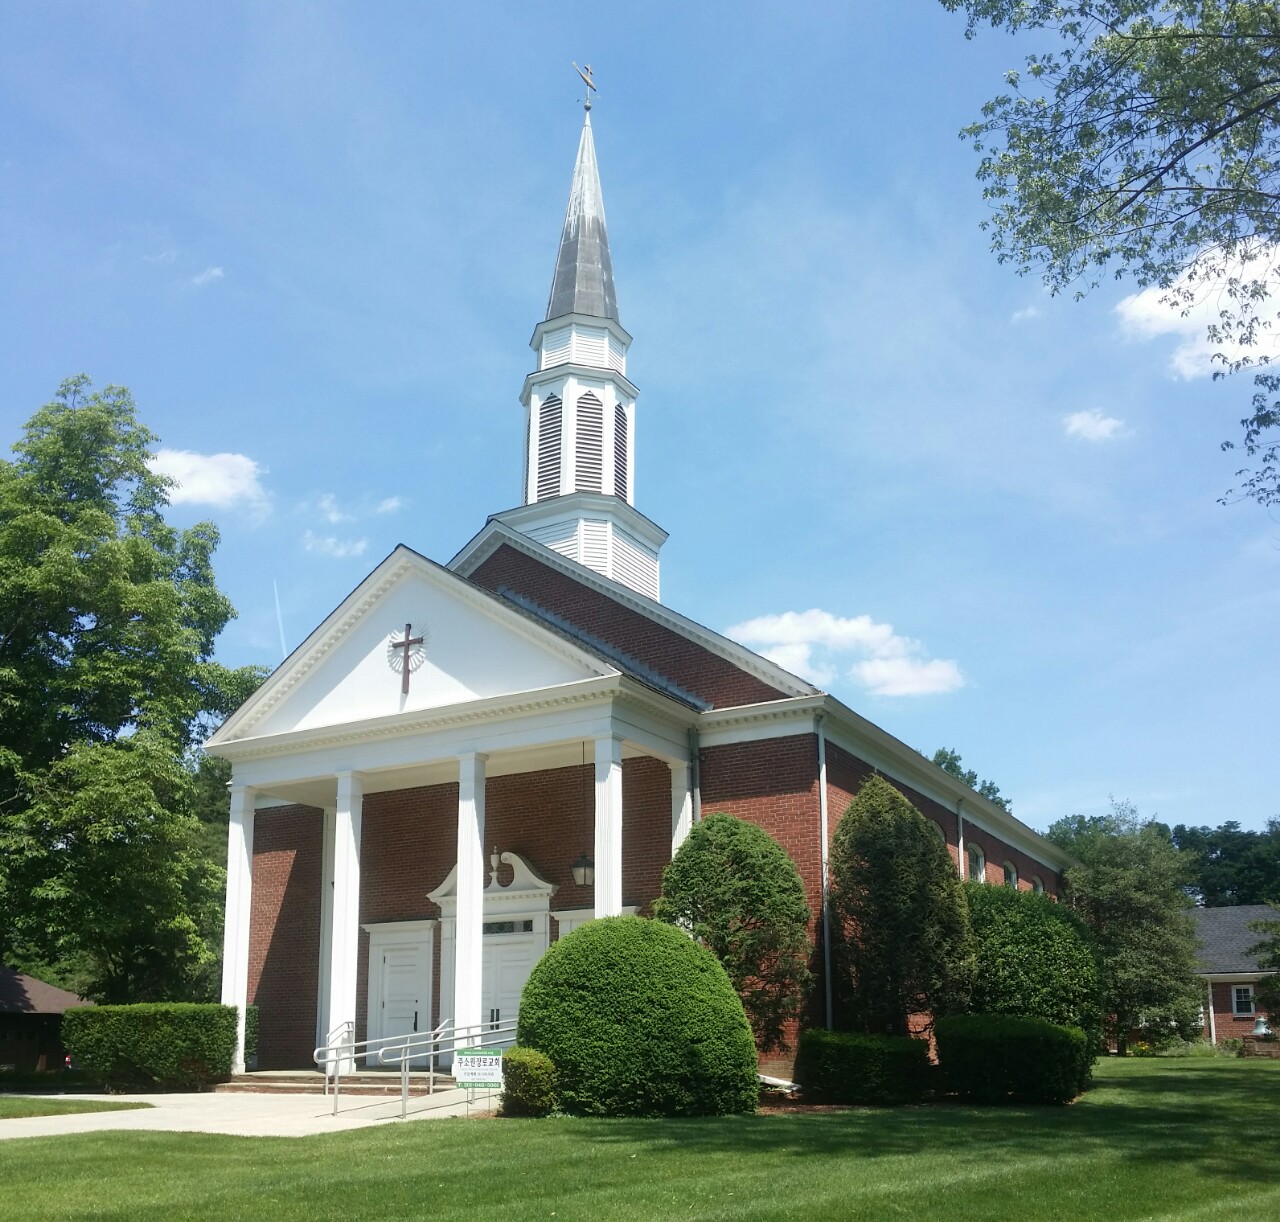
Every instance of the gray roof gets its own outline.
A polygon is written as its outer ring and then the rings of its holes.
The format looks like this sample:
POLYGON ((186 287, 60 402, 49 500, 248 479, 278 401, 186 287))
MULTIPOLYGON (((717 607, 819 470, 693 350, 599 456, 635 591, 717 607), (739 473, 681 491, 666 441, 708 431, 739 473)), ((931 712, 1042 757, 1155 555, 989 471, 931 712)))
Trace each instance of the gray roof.
POLYGON ((1192 913, 1201 947, 1199 953, 1201 974, 1222 974, 1234 972, 1253 973, 1261 971, 1256 957, 1248 952, 1260 942, 1264 936, 1250 928, 1251 923, 1261 920, 1280 920, 1280 913, 1267 904, 1201 908, 1192 909, 1192 913))
POLYGON ((590 120, 588 113, 582 132, 546 315, 547 320, 574 313, 619 321, 603 201, 590 120))
POLYGON ((94 1004, 75 994, 9 968, 0 966, 0 1013, 39 1014, 59 1014, 70 1008, 94 1004))

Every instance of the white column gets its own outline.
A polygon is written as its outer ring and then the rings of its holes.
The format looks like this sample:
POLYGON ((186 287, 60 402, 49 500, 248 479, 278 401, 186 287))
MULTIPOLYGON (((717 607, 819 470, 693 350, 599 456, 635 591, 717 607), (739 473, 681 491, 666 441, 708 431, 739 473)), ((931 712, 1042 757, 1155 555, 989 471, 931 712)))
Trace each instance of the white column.
POLYGON ((622 739, 612 735, 598 737, 595 741, 595 813, 594 893, 596 917, 620 915, 622 905, 622 739))
POLYGON ((468 753, 459 756, 459 788, 456 891, 457 908, 455 937, 454 1012, 455 1031, 478 1027, 482 1020, 483 982, 483 897, 485 878, 483 845, 485 813, 485 754, 468 753))
POLYGON ((687 762, 670 764, 671 778, 671 854, 673 858, 692 828, 693 808, 691 782, 691 765, 687 762))
MULTIPOLYGON (((349 1022, 352 1040, 355 1033, 359 933, 360 871, 363 785, 360 773, 342 772, 337 775, 337 795, 334 815, 332 917, 330 939, 329 993, 328 1022, 330 1032, 349 1022)), ((345 1073, 354 1070, 354 1058, 346 1058, 338 1068, 345 1073)))
POLYGON ((331 806, 322 810, 322 842, 321 897, 317 1005, 316 1046, 323 1045, 331 1028, 329 1021, 330 976, 332 949, 335 818, 335 808, 331 806))
POLYGON ((245 1072, 245 1008, 248 1002, 248 966, 252 889, 252 870, 254 823, 254 789, 233 783, 230 792, 230 813, 228 831, 227 881, 224 931, 222 1003, 238 1007, 237 1036, 231 1071, 238 1073, 245 1072))

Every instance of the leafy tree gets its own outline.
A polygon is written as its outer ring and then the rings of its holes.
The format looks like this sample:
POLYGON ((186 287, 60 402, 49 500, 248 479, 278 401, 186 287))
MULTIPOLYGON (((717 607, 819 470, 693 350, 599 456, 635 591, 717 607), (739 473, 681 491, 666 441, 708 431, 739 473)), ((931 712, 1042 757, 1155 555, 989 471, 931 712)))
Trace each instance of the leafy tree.
POLYGON ((964 889, 975 939, 977 968, 970 1004, 974 1013, 1012 1015, 1044 1019, 1055 1024, 1078 1027, 1086 1032, 1093 1050, 1101 1048, 1103 1029, 1103 1006, 1099 965, 1091 934, 1072 911, 1042 894, 966 882, 964 889))
POLYGON ((684 927, 718 957, 742 999, 758 1048, 768 1052, 783 1046, 785 1024, 801 1015, 810 982, 808 929, 811 916, 802 880, 792 860, 775 840, 756 825, 723 813, 710 815, 695 825, 663 874, 661 894, 653 905, 655 918, 684 927))
POLYGON ((1009 812, 1012 808, 1010 799, 1002 796, 997 785, 989 780, 980 780, 975 770, 963 768, 961 757, 954 749, 939 748, 931 758, 932 762, 959 779, 980 795, 1009 812))
POLYGON ((198 852, 198 823, 188 811, 193 780, 168 743, 152 731, 142 731, 122 743, 76 743, 63 758, 30 778, 29 804, 7 818, 0 833, 10 905, 9 922, 16 942, 53 963, 69 964, 77 986, 101 1002, 155 1001, 196 993, 214 953, 201 932, 217 925, 224 873, 198 852))
POLYGON ((1240 471, 1243 493, 1264 505, 1280 502, 1280 379, 1260 341, 1273 322, 1276 244, 1280 239, 1280 6, 1269 0, 941 0, 946 8, 967 11, 969 37, 981 23, 1006 30, 1047 31, 1052 48, 1027 56, 1025 72, 1008 72, 1009 91, 985 104, 982 120, 966 130, 982 157, 978 175, 995 210, 990 225, 996 255, 1024 272, 1037 270, 1051 290, 1093 287, 1105 271, 1165 290, 1171 306, 1185 310, 1201 300, 1213 300, 1216 318, 1206 334, 1217 347, 1218 375, 1250 368, 1255 371, 1251 412, 1243 421, 1243 447, 1256 469, 1240 471))
POLYGON ((1262 940, 1250 950, 1257 955, 1260 968, 1274 973, 1260 980, 1254 989, 1258 1007, 1267 1014, 1273 1031, 1280 1033, 1280 901, 1271 901, 1271 906, 1275 911, 1275 918, 1252 923, 1251 928, 1263 936, 1262 940))
POLYGON ((1141 821, 1131 803, 1114 802, 1112 814, 1098 817, 1070 816, 1051 825, 1047 837, 1081 862, 1065 871, 1071 904, 1090 930, 1101 959, 1107 1025, 1121 1052, 1126 1050, 1128 1033, 1141 1024, 1155 1032, 1174 1030, 1185 1036, 1199 1025, 1200 988, 1197 977, 1197 943, 1189 911, 1190 862, 1158 824, 1141 821))
POLYGON ((1280 898, 1280 819, 1271 819, 1265 831, 1244 830, 1237 821, 1228 821, 1217 827, 1176 825, 1171 834, 1174 845, 1191 855, 1195 863, 1195 872, 1191 887, 1198 902, 1206 906, 1253 905, 1280 898))
POLYGON ((139 421, 129 391, 113 386, 96 393, 82 375, 69 381, 28 421, 11 462, 0 460, 0 838, 0 958, 48 969, 50 977, 79 983, 104 1000, 192 993, 210 957, 201 929, 212 935, 218 923, 206 900, 217 888, 217 869, 201 861, 199 824, 191 817, 193 749, 212 720, 238 706, 262 678, 257 667, 230 671, 213 660, 214 640, 235 612, 215 583, 211 560, 219 535, 209 522, 179 532, 163 519, 171 483, 147 465, 155 438, 139 421), (118 863, 137 858, 134 872, 118 863))
POLYGON ((888 782, 875 774, 866 781, 837 826, 831 851, 833 950, 841 966, 841 1024, 868 1033, 906 1035, 910 1015, 928 1014, 935 1018, 966 1008, 974 973, 974 947, 966 905, 946 846, 926 819, 888 782))

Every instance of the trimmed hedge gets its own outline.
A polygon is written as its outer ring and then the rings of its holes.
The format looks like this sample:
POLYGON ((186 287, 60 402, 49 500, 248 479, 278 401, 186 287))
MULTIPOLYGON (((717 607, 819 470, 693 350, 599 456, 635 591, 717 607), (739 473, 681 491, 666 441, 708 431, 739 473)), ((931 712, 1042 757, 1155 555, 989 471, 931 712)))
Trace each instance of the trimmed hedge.
POLYGON ((801 1088, 806 1102, 842 1104, 898 1104, 920 1101, 927 1092, 931 1067, 928 1041, 907 1037, 807 1029, 800 1033, 794 1076, 801 1088))
POLYGON ((612 917, 588 922, 551 946, 532 971, 522 997, 518 1025, 518 1044, 545 1052, 556 1066, 560 1106, 570 1114, 627 1116, 706 1115, 754 1112, 758 1099, 756 1049, 741 1001, 715 955, 673 926, 636 917, 612 917))
POLYGON ((503 1054, 503 1089, 500 1102, 500 1113, 505 1116, 543 1117, 555 1110, 558 1102, 556 1089, 557 1077, 555 1067, 550 1058, 536 1049, 517 1046, 507 1049, 503 1054))
POLYGON ((94 1006, 68 1010, 63 1019, 63 1043, 80 1067, 99 1080, 113 1084, 152 1083, 168 1089, 196 1089, 229 1076, 236 1038, 237 1008, 215 1004, 155 1003, 151 1004, 94 1006))
POLYGON ((934 1033, 943 1082, 963 1098, 982 1103, 1025 1102, 1064 1103, 1079 1095, 1089 1080, 1093 1056, 1087 1035, 1078 1027, 1059 1026, 1042 1019, 1016 1016, 971 1014, 939 1019, 935 1024, 934 1033))
POLYGON ((246 1068, 255 1068, 258 1050, 259 1024, 259 1006, 249 1004, 246 1009, 245 1042, 244 1056, 246 1068))

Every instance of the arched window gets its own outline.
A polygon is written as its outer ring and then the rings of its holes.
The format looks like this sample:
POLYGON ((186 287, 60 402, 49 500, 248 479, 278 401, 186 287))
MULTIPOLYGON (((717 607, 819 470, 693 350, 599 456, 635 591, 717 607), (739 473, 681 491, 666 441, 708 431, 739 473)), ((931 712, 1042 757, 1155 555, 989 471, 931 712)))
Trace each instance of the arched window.
POLYGON ((553 394, 540 407, 538 432, 537 501, 560 495, 562 401, 553 394))
POLYGON ((614 415, 614 493, 625 500, 628 495, 628 434, 626 409, 620 404, 615 404, 614 415))
POLYGON ((1038 894, 1044 894, 1045 890, 1044 883, 1040 877, 1037 875, 1031 879, 1031 885, 1033 893, 1038 894))
POLYGON ((603 463, 603 403, 593 392, 587 392, 577 400, 577 452, 575 491, 600 493, 602 489, 603 463))
POLYGON ((940 840, 945 844, 946 840, 945 832, 939 823, 930 819, 929 822, 932 829, 937 835, 940 840))
POLYGON ((1018 873, 1016 868, 1010 861, 1006 860, 1003 864, 1004 882, 1004 886, 1014 889, 1018 889, 1018 873))
POLYGON ((967 880, 978 882, 985 882, 985 857, 980 846, 971 842, 966 848, 967 860, 967 880))

